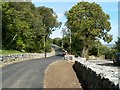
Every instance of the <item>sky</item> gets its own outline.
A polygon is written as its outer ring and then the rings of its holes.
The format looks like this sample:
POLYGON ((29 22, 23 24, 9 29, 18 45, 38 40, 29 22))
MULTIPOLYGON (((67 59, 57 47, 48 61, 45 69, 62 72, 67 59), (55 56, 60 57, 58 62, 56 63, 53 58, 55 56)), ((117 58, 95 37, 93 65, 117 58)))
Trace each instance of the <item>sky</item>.
MULTIPOLYGON (((115 42, 116 40, 117 42, 118 32, 118 2, 95 2, 97 3, 101 6, 104 12, 110 15, 110 20, 112 29, 110 30, 109 34, 112 34, 113 35, 113 39, 111 43, 109 44, 114 44, 115 42)), ((77 4, 79 2, 72 2, 74 1, 70 2, 42 2, 34 1, 33 3, 36 7, 41 6, 45 6, 51 8, 53 8, 54 12, 55 11, 58 16, 58 21, 62 22, 63 23, 62 26, 63 27, 65 22, 66 22, 67 19, 66 19, 65 15, 64 15, 66 11, 69 11, 72 7, 73 6, 77 4)), ((58 37, 62 38, 62 34, 61 30, 63 29, 56 29, 50 36, 51 38, 55 38, 58 37)), ((102 40, 100 41, 104 44, 108 44, 106 43, 102 40)))

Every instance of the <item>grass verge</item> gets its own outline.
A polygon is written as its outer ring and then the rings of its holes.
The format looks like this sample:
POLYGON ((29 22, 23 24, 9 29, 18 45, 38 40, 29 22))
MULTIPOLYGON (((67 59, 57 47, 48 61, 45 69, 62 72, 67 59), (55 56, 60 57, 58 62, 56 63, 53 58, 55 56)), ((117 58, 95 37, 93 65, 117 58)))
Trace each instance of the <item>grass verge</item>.
POLYGON ((2 49, 4 50, 0 50, 0 55, 6 55, 13 54, 17 54, 26 53, 24 52, 23 52, 15 50, 8 50, 2 49))

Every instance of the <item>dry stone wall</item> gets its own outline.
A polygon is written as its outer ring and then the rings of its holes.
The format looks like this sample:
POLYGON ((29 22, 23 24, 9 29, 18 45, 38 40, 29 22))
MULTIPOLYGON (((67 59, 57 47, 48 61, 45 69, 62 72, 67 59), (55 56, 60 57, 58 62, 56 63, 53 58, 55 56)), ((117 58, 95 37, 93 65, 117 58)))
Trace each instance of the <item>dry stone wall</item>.
POLYGON ((115 71, 107 67, 98 65, 94 63, 87 61, 83 60, 85 59, 80 58, 79 59, 78 58, 73 66, 73 70, 74 69, 80 82, 82 82, 84 86, 83 87, 87 90, 100 90, 98 89, 103 90, 119 90, 119 74, 115 72, 113 72, 115 71))
MULTIPOLYGON (((44 53, 25 53, 23 54, 18 54, 4 55, 0 55, 0 61, 4 63, 5 62, 17 61, 18 60, 19 61, 26 60, 39 58, 43 58, 44 57, 44 53)), ((51 53, 47 53, 47 57, 49 57, 55 55, 55 51, 53 49, 51 53)))

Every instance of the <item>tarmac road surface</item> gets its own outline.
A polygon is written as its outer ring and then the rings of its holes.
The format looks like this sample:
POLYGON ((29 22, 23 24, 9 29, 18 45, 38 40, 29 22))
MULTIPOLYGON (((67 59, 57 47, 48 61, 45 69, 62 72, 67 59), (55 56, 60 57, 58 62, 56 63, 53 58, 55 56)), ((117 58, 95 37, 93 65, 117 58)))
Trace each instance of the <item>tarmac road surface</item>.
POLYGON ((43 88, 44 78, 45 70, 49 64, 57 60, 61 60, 63 57, 63 53, 61 49, 55 46, 52 47, 55 49, 56 53, 56 55, 48 58, 45 58, 30 60, 17 63, 11 64, 2 68, 2 88, 43 88))

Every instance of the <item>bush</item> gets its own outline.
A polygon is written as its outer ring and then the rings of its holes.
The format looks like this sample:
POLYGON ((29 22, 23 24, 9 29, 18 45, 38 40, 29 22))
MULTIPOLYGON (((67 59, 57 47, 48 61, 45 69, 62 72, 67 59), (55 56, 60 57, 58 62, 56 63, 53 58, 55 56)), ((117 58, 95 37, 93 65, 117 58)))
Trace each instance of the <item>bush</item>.
POLYGON ((90 56, 91 55, 93 55, 97 56, 98 52, 98 48, 95 46, 93 46, 89 51, 90 56))
POLYGON ((62 45, 62 39, 58 38, 54 38, 56 39, 53 39, 53 44, 55 44, 61 47, 62 45))
POLYGON ((110 49, 109 51, 106 51, 105 55, 105 59, 113 59, 115 57, 115 53, 116 53, 114 49, 110 49))
POLYGON ((105 55, 105 59, 113 59, 115 55, 115 51, 114 48, 108 48, 108 47, 103 45, 100 43, 98 44, 96 44, 91 47, 89 51, 89 54, 92 55, 98 56, 102 55, 105 55), (99 53, 99 55, 97 54, 99 53), (99 49, 99 52, 98 51, 99 49))

